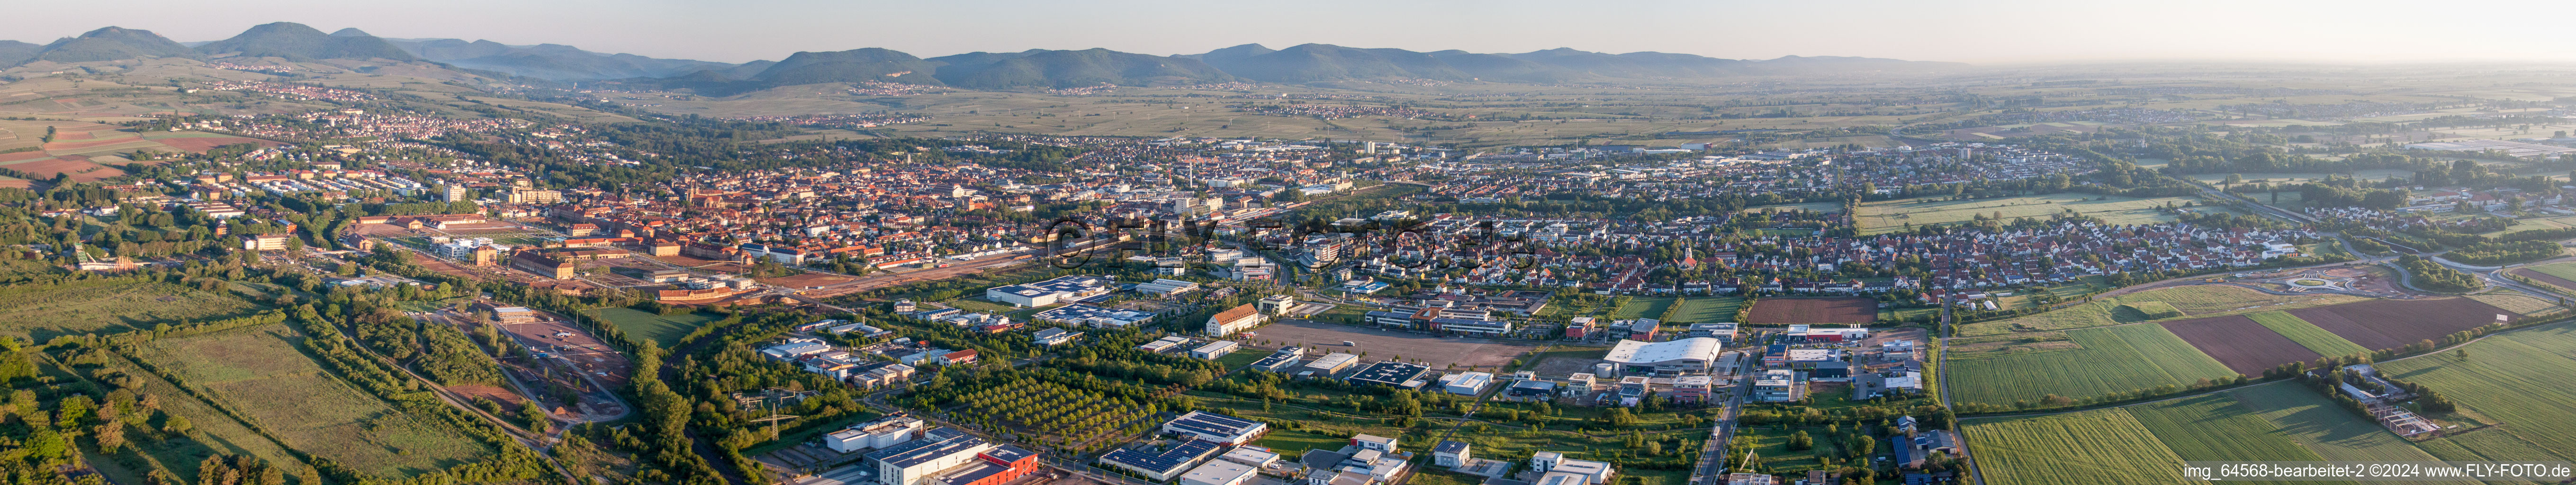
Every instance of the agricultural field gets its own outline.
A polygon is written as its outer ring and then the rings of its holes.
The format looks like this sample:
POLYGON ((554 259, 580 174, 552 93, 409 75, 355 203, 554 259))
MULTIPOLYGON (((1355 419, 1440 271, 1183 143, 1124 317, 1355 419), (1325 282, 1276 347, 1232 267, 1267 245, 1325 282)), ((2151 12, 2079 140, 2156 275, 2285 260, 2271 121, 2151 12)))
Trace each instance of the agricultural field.
POLYGON ((2387 375, 2432 387, 2466 408, 2501 421, 2497 428, 2478 432, 2503 431, 2538 445, 2540 449, 2561 456, 2576 455, 2576 357, 2576 323, 2559 323, 2531 329, 2493 335, 2465 346, 2465 359, 2457 352, 2441 352, 2376 364, 2387 375))
POLYGON ((2291 382, 2280 382, 2240 388, 2226 392, 2245 408, 2241 411, 2268 421, 2281 433, 2325 460, 2334 461, 2424 461, 2433 459, 2423 451, 2364 417, 2335 404, 2313 391, 2291 382))
POLYGON ((2576 293, 2576 262, 2561 262, 2522 267, 2510 271, 2514 273, 2543 283, 2571 293, 2576 293))
POLYGON ((2122 409, 2101 409, 2081 412, 1999 420, 1970 420, 1962 422, 1963 433, 1988 483, 1995 485, 2052 485, 2175 484, 2181 481, 2177 469, 2183 461, 2132 415, 2122 409))
POLYGON ((200 321, 245 315, 257 311, 261 306, 223 290, 206 291, 170 283, 91 280, 53 285, 19 285, 0 290, 0 314, 9 316, 0 325, 0 335, 24 337, 40 343, 56 336, 90 333, 107 333, 150 328, 157 323, 185 320, 200 321))
POLYGON ((2363 297, 2336 294, 2274 295, 2240 287, 2220 285, 2182 285, 2151 289, 2099 298, 2057 310, 2001 320, 1963 324, 1958 327, 1960 336, 1978 336, 2072 329, 2149 321, 2146 316, 2132 309, 2121 309, 2122 305, 2152 302, 2161 303, 2189 316, 2205 316, 2263 308, 2278 309, 2296 308, 2367 300, 2363 297))
POLYGON ((2533 296, 2517 291, 2508 291, 2468 296, 2477 301, 2528 317, 2561 311, 2561 307, 2551 299, 2533 296))
POLYGON ((2312 362, 2322 356, 2245 315, 2226 315, 2182 320, 2171 320, 2157 323, 2212 358, 2216 359, 2238 374, 2261 375, 2264 370, 2292 362, 2312 362))
POLYGON ((299 349, 302 335, 279 324, 207 335, 154 341, 137 349, 136 357, 208 394, 217 405, 244 415, 293 448, 368 473, 395 479, 463 464, 491 452, 487 447, 436 421, 411 416, 387 405, 384 401, 333 376, 299 349))
POLYGON ((1754 302, 1747 323, 1758 324, 1862 324, 1874 321, 1879 313, 1876 300, 1863 297, 1843 297, 1839 298, 1764 298, 1754 302))
POLYGON ((677 345, 682 338, 711 322, 721 320, 722 316, 701 312, 665 316, 628 308, 619 307, 594 310, 594 316, 615 325, 627 334, 652 341, 664 347, 677 345))
POLYGON ((2271 311, 2247 315, 2253 321, 2321 356, 2346 356, 2370 351, 2370 350, 2282 311, 2271 311))
MULTIPOLYGON (((2031 417, 1963 421, 1972 451, 1978 454, 1991 484, 2090 483, 2102 469, 2125 471, 2131 481, 2103 483, 2172 483, 2180 479, 2172 467, 2156 460, 2343 461, 2432 461, 2439 452, 2432 454, 2295 383, 2268 383, 2223 392, 2120 407, 2031 417)), ((2442 455, 2449 460, 2489 460, 2464 451, 2461 457, 2442 455)), ((2425 444, 2462 448, 2436 439, 2425 444)), ((2517 458, 2556 461, 2556 457, 2517 458)))
POLYGON ((2196 349, 2175 334, 2158 325, 2127 325, 2065 331, 2061 340, 2038 336, 2009 339, 1998 337, 1963 341, 1950 351, 1943 378, 1959 401, 2010 404, 2018 400, 2036 401, 2049 394, 2073 398, 2168 385, 2187 386, 2205 378, 2233 377, 2239 373, 2196 349))
POLYGON ((2468 298, 2444 298, 2419 300, 2375 300, 2318 307, 2289 310, 2289 314, 2329 331, 2355 344, 2372 349, 2391 349, 2426 340, 2435 340, 2452 333, 2498 322, 2499 316, 2514 313, 2468 298))
POLYGON ((1910 226, 1949 224, 1972 221, 1981 216, 1992 218, 1999 213, 2003 219, 2042 218, 2071 211, 2078 215, 2099 217, 2111 224, 2148 224, 2174 221, 2178 216, 2163 209, 2169 204, 2179 207, 2186 203, 2194 204, 2193 211, 2229 212, 2219 207, 2197 206, 2202 201, 2193 197, 2138 198, 2070 193, 1967 200, 1947 200, 1923 198, 1870 202, 1862 204, 1853 219, 1864 235, 1898 231, 1910 226))

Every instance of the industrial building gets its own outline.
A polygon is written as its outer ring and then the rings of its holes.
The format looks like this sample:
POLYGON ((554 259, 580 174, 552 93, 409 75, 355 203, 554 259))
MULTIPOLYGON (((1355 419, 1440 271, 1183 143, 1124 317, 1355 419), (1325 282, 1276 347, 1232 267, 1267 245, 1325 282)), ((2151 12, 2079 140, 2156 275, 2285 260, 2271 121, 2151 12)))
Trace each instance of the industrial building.
POLYGON ((1032 283, 993 287, 986 291, 987 300, 1027 307, 1043 306, 1108 293, 1116 282, 1108 277, 1080 275, 1070 275, 1032 283))
POLYGON ((1428 366, 1392 361, 1372 365, 1345 379, 1354 385, 1384 385, 1410 389, 1420 388, 1423 383, 1417 378, 1429 370, 1428 366))
POLYGON ((1335 376, 1357 364, 1359 357, 1354 354, 1333 352, 1297 368, 1296 373, 1302 376, 1326 378, 1335 376))
POLYGON ((1199 347, 1190 351, 1190 355, 1195 358, 1212 360, 1231 353, 1238 349, 1239 345, 1233 341, 1220 340, 1199 347))
POLYGON ((1237 445, 1249 443, 1267 433, 1268 424, 1237 417, 1200 411, 1192 411, 1165 423, 1162 427, 1162 433, 1189 437, 1204 441, 1229 445, 1237 445))
POLYGON ((1622 340, 1603 358, 1606 362, 1616 364, 1622 373, 1652 374, 1706 374, 1720 355, 1721 342, 1717 339, 1706 337, 1694 337, 1662 342, 1644 342, 1633 340, 1622 340))
POLYGON ((1167 481, 1196 465, 1218 454, 1222 446, 1216 443, 1202 440, 1186 440, 1160 449, 1124 448, 1111 451, 1097 459, 1101 464, 1135 472, 1153 481, 1167 481))
POLYGON ((924 426, 923 421, 906 415, 897 414, 855 425, 845 429, 827 434, 824 439, 827 448, 842 453, 891 447, 920 437, 924 426))

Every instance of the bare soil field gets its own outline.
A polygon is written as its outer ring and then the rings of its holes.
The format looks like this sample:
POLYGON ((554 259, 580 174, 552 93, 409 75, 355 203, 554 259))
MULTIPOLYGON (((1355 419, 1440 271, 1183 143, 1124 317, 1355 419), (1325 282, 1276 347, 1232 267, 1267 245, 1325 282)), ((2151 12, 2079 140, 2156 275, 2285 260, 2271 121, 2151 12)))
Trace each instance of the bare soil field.
POLYGON ((202 153, 213 148, 231 144, 252 143, 267 147, 281 146, 279 143, 256 139, 237 137, 184 137, 160 139, 155 141, 174 149, 196 153, 202 153))
POLYGON ((2514 313, 2465 297, 2418 300, 2375 300, 2290 310, 2292 315, 2316 325, 2352 342, 2374 350, 2401 347, 2405 345, 2496 322, 2496 315, 2514 313))
POLYGON ((1835 298, 1766 298, 1757 300, 1754 304, 1747 323, 1758 324, 1852 324, 1867 323, 1877 320, 1877 302, 1871 298, 1851 297, 1835 298))
POLYGON ((2560 288, 2576 291, 2576 282, 2567 279, 2526 268, 2519 268, 2510 271, 2514 274, 2560 288))
POLYGON ((1442 369, 1448 366, 1497 368, 1539 346, 1537 342, 1522 340, 1442 336, 1294 319, 1288 319, 1252 330, 1259 335, 1251 338, 1257 344, 1264 340, 1271 344, 1255 346, 1270 349, 1291 345, 1312 345, 1306 348, 1309 355, 1319 355, 1324 352, 1367 353, 1362 361, 1379 361, 1399 358, 1422 363, 1434 369, 1442 369), (1353 347, 1340 345, 1344 340, 1356 343, 1353 347))
POLYGON ((2292 362, 2311 362, 2323 357, 2315 352, 2243 315, 2224 316, 2168 321, 2158 323, 2196 348, 2240 374, 2260 376, 2265 369, 2292 362))

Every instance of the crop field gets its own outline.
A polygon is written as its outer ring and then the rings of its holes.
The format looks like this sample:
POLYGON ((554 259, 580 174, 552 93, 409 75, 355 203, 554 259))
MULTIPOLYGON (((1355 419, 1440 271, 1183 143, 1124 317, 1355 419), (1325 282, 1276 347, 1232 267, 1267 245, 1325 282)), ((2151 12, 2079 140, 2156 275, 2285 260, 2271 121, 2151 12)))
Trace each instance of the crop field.
MULTIPOLYGON (((2000 212, 2002 219, 2044 218, 2071 210, 2080 215, 2099 217, 2111 224, 2148 224, 2174 221, 2178 217, 2163 210, 2168 203, 2178 207, 2185 202, 2198 203, 2200 199, 2189 197, 2136 198, 2088 194, 2062 193, 2045 195, 1967 200, 1945 200, 1926 198, 1894 200, 1863 203, 1853 218, 1864 235, 1898 231, 1910 225, 1918 226, 1969 222, 1981 216, 1992 218, 2000 212)), ((2196 206, 2191 210, 2226 212, 2222 207, 2196 206)))
POLYGON ((2295 383, 2282 382, 2244 387, 2227 392, 2244 406, 2244 411, 2268 421, 2281 433, 2327 461, 2425 461, 2433 459, 2405 440, 2364 418, 2295 383))
POLYGON ((2103 409, 2073 413, 1997 420, 1974 420, 1962 422, 1963 433, 1990 485, 2174 484, 2181 481, 2176 470, 2182 460, 2132 415, 2120 409, 2103 409))
MULTIPOLYGON (((2494 428, 2488 428, 2416 443, 2423 451, 2445 461, 2567 461, 2566 457, 2546 450, 2533 443, 2513 434, 2494 428)), ((2507 480, 2490 480, 2482 483, 2521 484, 2559 483, 2507 480)))
POLYGON ((216 404, 243 414, 294 448, 375 475, 400 478, 454 466, 486 454, 489 449, 442 424, 404 414, 375 397, 335 377, 298 349, 302 336, 278 324, 249 330, 153 341, 139 349, 137 356, 214 397, 216 404))
POLYGON ((2183 285, 2151 289, 2101 298, 2048 312, 2000 320, 1964 324, 1959 327, 1960 336, 2000 335, 2010 333, 2061 330, 2147 321, 2146 316, 2134 310, 2120 309, 2121 305, 2151 302, 2162 303, 2190 316, 2204 316, 2265 308, 2276 309, 2296 308, 2367 300, 2357 296, 2332 294, 2297 295, 2273 295, 2241 287, 2217 285, 2183 285))
POLYGON ((2247 315, 2253 321, 2321 356, 2346 356, 2370 351, 2332 333, 2282 311, 2272 311, 2247 315))
POLYGON ((2511 272, 2532 279, 2568 292, 2576 293, 2576 262, 2562 262, 2545 264, 2513 269, 2511 272))
POLYGON ((2375 300, 2292 310, 2288 313, 2364 347, 2374 349, 2395 348, 2496 322, 2498 315, 2512 313, 2469 298, 2445 298, 2421 300, 2375 300))
POLYGON ((2492 336, 2466 346, 2466 360, 2449 351, 2376 364, 2381 370, 2394 377, 2430 386, 2463 406, 2503 422, 2494 430, 2510 433, 2563 456, 2576 454, 2576 357, 2576 323, 2562 323, 2492 336))
POLYGON ((151 327, 157 323, 186 319, 199 321, 243 315, 256 311, 260 306, 222 290, 204 291, 169 283, 133 283, 75 282, 68 284, 34 286, 23 285, 0 292, 0 316, 0 335, 18 336, 41 342, 59 335, 75 335, 95 332, 104 333, 151 327))
POLYGON ((715 314, 700 312, 665 316, 628 308, 619 307, 594 310, 594 316, 618 326, 622 331, 637 337, 648 339, 664 347, 677 345, 681 339, 706 324, 723 319, 715 314))
POLYGON ((2243 314, 2222 316, 2168 321, 2157 323, 2204 353, 2224 364, 2238 374, 2261 375, 2264 370, 2292 362, 2312 362, 2322 356, 2243 314))
POLYGON ((1837 298, 1764 298, 1754 302, 1747 323, 1760 324, 1856 324, 1873 322, 1878 316, 1877 300, 1863 297, 1841 297, 1837 298))
POLYGON ((2218 393, 2123 408, 2177 456, 2185 460, 2319 461, 2319 455, 2298 443, 2272 423, 2252 413, 2230 394, 2218 393))
POLYGON ((2483 303, 2526 316, 2530 316, 2559 311, 2560 307, 2554 301, 2518 292, 2500 292, 2474 295, 2468 297, 2483 303))
POLYGON ((2159 325, 2127 325, 2114 327, 2081 329, 2064 332, 2071 345, 2060 345, 2029 351, 1974 352, 1961 350, 1951 352, 1943 378, 1962 401, 2009 404, 2017 400, 2037 400, 2048 394, 2080 397, 2166 385, 2186 386, 2205 378, 2231 377, 2238 374, 2159 325))

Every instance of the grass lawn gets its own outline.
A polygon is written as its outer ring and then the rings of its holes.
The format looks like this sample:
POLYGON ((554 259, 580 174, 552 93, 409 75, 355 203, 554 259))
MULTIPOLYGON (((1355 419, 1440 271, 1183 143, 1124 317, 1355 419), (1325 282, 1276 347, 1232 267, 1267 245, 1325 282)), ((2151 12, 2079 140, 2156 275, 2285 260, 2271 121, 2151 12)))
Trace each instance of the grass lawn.
POLYGON ((973 299, 958 299, 939 303, 969 312, 994 313, 1005 313, 1015 310, 1014 306, 973 299))
POLYGON ((2071 330, 2064 333, 2067 339, 2014 347, 1996 346, 1969 346, 1953 349, 1945 373, 1956 400, 2008 405, 2017 400, 2036 401, 2049 394, 2074 398, 2167 385, 2187 386, 2203 378, 2231 377, 2237 374, 2157 324, 2071 330))
MULTIPOLYGON (((2179 206, 2187 202, 2197 204, 2201 201, 2194 197, 2137 198, 2070 193, 2044 195, 1963 200, 1947 200, 1932 198, 1903 199, 1863 203, 1853 219, 1864 235, 1899 231, 1910 225, 1931 225, 1967 222, 1982 216, 1992 217, 1999 212, 2004 219, 2044 218, 2070 210, 2080 215, 2100 217, 2110 224, 2141 224, 2169 222, 2178 218, 2162 210, 2168 203, 2179 206)), ((2224 208, 2209 206, 2194 206, 2192 210, 2200 212, 2230 212, 2224 208)))
POLYGON ((666 316, 623 307, 593 310, 594 316, 612 323, 628 334, 647 339, 665 347, 676 345, 681 339, 706 324, 723 318, 711 313, 699 312, 666 316))
POLYGON ((2021 418, 1963 421, 1961 426, 1979 466, 1991 484, 2009 485, 2175 484, 2179 481, 2176 469, 2183 461, 2132 415, 2120 409, 2100 409, 2073 413, 2021 418))
POLYGON ((1255 441, 1255 445, 1268 448, 1284 456, 1294 456, 1306 450, 1313 449, 1335 450, 1351 442, 1346 438, 1335 438, 1303 430, 1274 429, 1262 438, 1255 441))
POLYGON ((1738 309, 1744 305, 1744 299, 1739 297, 1699 296, 1685 299, 1681 304, 1681 309, 1671 318, 1675 322, 1700 323, 1734 322, 1738 309))
POLYGON ((368 474, 391 478, 403 478, 455 466, 491 453, 487 447, 434 420, 410 416, 327 372, 298 348, 304 336, 279 324, 240 331, 154 341, 141 347, 136 355, 214 397, 215 403, 247 416, 294 448, 368 474))
POLYGON ((169 283, 110 282, 94 280, 55 284, 21 284, 0 290, 0 316, 0 336, 17 336, 41 343, 56 336, 114 332, 151 328, 154 324, 181 320, 206 321, 247 315, 258 310, 260 305, 241 298, 227 290, 206 291, 169 283))
MULTIPOLYGON (((1676 303, 1677 297, 1634 297, 1627 303, 1619 307, 1610 318, 1615 319, 1656 318, 1661 316, 1676 303)), ((1738 298, 1738 304, 1742 303, 1738 298)))
POLYGON ((2345 356, 2368 352, 2367 348, 2352 342, 2283 311, 2270 311, 2248 315, 2252 320, 2317 353, 2322 356, 2345 356))

